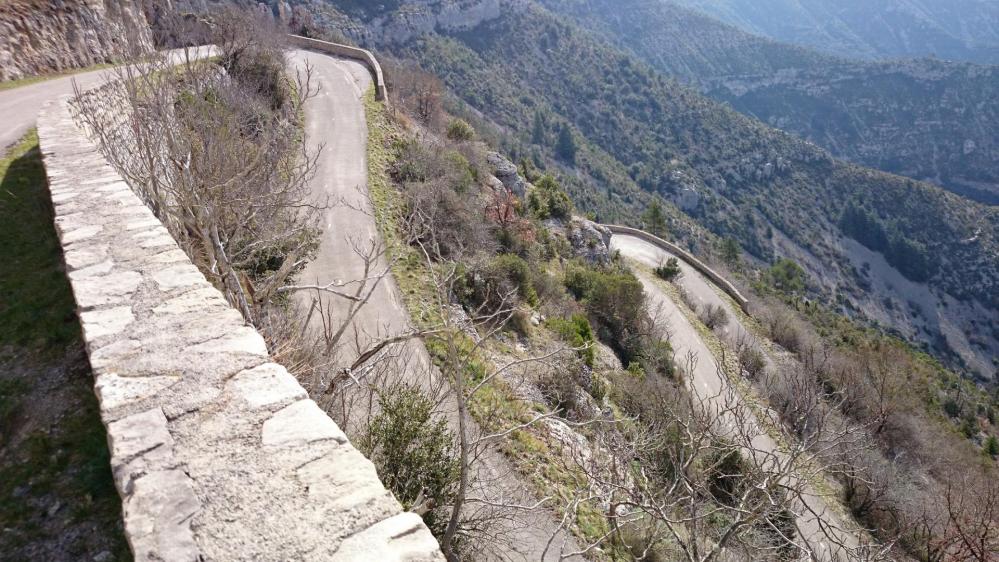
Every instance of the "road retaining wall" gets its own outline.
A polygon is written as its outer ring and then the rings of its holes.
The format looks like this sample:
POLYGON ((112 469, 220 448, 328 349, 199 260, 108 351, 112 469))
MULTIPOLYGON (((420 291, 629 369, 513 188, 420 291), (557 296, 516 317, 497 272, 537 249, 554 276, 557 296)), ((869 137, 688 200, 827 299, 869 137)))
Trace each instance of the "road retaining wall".
POLYGON ((443 561, 437 542, 417 515, 406 512, 379 480, 374 467, 283 367, 271 359, 263 339, 204 277, 165 228, 107 161, 73 118, 67 97, 47 105, 39 117, 38 129, 58 231, 92 369, 102 418, 107 430, 114 481, 122 498, 125 533, 137 561, 279 560, 348 561, 443 561))
POLYGON ((360 61, 367 66, 372 74, 376 90, 376 101, 388 102, 388 94, 383 72, 379 63, 371 52, 363 49, 294 35, 290 35, 289 39, 292 45, 302 48, 314 50, 360 61))
POLYGON ((677 257, 708 278, 733 299, 748 315, 749 311, 749 302, 732 283, 723 277, 687 251, 672 243, 644 231, 630 227, 615 225, 602 225, 615 234, 622 234, 637 237, 661 248, 677 257))

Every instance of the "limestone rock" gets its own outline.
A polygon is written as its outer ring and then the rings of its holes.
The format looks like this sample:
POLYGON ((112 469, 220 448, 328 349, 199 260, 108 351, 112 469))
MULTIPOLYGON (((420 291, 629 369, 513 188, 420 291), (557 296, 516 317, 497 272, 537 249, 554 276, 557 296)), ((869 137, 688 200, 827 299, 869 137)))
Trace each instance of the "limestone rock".
POLYGON ((119 60, 134 51, 147 52, 153 49, 152 35, 141 4, 138 0, 68 0, 57 2, 42 2, 35 0, 10 0, 0 4, 0 81, 56 72, 119 60))
POLYGON ((526 195, 528 184, 526 180, 520 176, 517 166, 500 154, 496 152, 489 152, 485 159, 492 169, 494 176, 508 189, 517 197, 522 198, 526 195))
POLYGON ((585 219, 573 218, 566 230, 567 237, 571 244, 575 255, 590 263, 599 264, 610 263, 610 246, 611 232, 601 225, 585 219))

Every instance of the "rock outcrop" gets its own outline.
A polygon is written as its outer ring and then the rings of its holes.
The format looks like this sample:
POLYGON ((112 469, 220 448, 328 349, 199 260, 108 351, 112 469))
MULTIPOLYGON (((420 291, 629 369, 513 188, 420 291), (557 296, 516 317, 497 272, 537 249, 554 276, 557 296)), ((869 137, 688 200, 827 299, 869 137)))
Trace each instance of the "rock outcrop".
POLYGON ((520 175, 516 165, 497 152, 489 152, 486 156, 486 161, 492 169, 493 174, 503 185, 507 189, 519 198, 525 198, 528 188, 528 182, 520 175))
POLYGON ((543 222, 545 226, 552 234, 564 237, 569 243, 574 257, 581 259, 591 264, 608 264, 611 260, 610 244, 612 232, 604 226, 580 217, 574 217, 568 221, 563 221, 556 219, 549 219, 543 222))
POLYGON ((0 4, 0 80, 10 80, 116 61, 136 52, 147 52, 153 48, 152 36, 144 11, 144 4, 138 0, 9 0, 0 4))

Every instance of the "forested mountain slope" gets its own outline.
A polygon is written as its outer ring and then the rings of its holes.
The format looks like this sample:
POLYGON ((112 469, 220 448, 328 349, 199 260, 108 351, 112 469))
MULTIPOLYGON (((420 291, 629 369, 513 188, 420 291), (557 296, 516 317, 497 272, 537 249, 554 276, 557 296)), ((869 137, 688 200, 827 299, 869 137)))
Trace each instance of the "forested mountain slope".
POLYGON ((665 0, 540 0, 554 12, 571 17, 576 23, 644 60, 662 72, 688 82, 715 99, 730 103, 735 109, 822 146, 840 158, 882 170, 936 183, 954 192, 987 204, 999 205, 999 68, 927 59, 908 61, 874 62, 850 61, 755 36, 665 0))
POLYGON ((929 56, 985 63, 999 63, 999 4, 991 0, 676 0, 681 4, 698 9, 749 31, 787 42, 814 47, 827 52, 849 57, 878 58, 929 56))
MULTIPOLYGON (((955 350, 970 369, 985 377, 993 377, 998 335, 991 333, 999 307, 997 232, 998 213, 927 184, 839 162, 822 149, 746 117, 689 89, 531 2, 502 2, 499 15, 473 23, 439 23, 401 43, 385 41, 371 45, 417 62, 435 74, 473 108, 527 143, 561 154, 564 164, 593 179, 584 206, 598 209, 631 208, 632 212, 601 218, 636 223, 642 198, 621 199, 615 186, 631 182, 682 205, 688 215, 718 235, 735 237, 746 250, 764 261, 787 255, 802 263, 828 301, 891 326, 907 337, 931 344, 942 356, 955 350), (578 139, 585 150, 562 150, 565 137, 578 139), (860 235, 858 224, 879 235, 872 240, 860 235)), ((408 21, 429 21, 437 2, 408 3, 407 12, 365 20, 363 10, 348 14, 356 18, 333 23, 362 39, 383 36, 378 29, 408 21)))

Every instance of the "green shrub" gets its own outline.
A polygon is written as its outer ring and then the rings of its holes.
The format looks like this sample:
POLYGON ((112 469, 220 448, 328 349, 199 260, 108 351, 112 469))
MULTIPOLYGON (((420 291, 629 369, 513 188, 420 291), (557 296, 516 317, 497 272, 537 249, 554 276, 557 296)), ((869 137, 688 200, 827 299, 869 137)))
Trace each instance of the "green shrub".
POLYGON ((538 306, 539 298, 533 284, 533 273, 529 264, 522 258, 514 254, 502 254, 495 257, 482 268, 464 274, 464 285, 460 291, 459 298, 462 302, 472 308, 484 307, 487 311, 496 312, 503 306, 512 306, 516 303, 508 302, 504 303, 504 299, 512 295, 517 296, 531 306, 538 306))
POLYGON ((22 396, 27 390, 26 386, 19 380, 0 380, 0 447, 4 446, 11 435, 15 428, 15 422, 22 408, 22 404, 21 400, 22 396))
POLYGON ((445 156, 446 166, 446 177, 451 188, 458 194, 466 194, 475 184, 475 175, 474 170, 469 161, 465 156, 456 151, 448 151, 445 156))
POLYGON ((591 396, 598 404, 602 403, 607 394, 608 389, 607 387, 607 383, 601 376, 596 373, 593 373, 590 387, 588 391, 591 396))
POLYGON ((644 379, 646 375, 644 368, 640 362, 636 361, 633 361, 628 364, 626 371, 633 376, 638 379, 644 379))
POLYGON ((546 325, 555 332, 568 344, 574 348, 579 349, 578 353, 586 365, 592 368, 594 366, 596 350, 594 344, 594 335, 589 320, 583 314, 576 314, 570 319, 553 318, 547 321, 546 325))
POLYGON ((744 478, 748 471, 748 465, 737 450, 719 451, 714 458, 709 459, 707 474, 709 490, 712 496, 720 503, 731 506, 736 504, 742 492, 744 478))
POLYGON ((472 126, 467 122, 459 118, 456 118, 451 120, 448 125, 446 134, 448 138, 455 141, 464 142, 473 140, 475 136, 475 132, 472 126))
POLYGON ((665 341, 649 338, 643 338, 639 355, 639 361, 645 374, 649 374, 667 377, 673 377, 676 373, 673 350, 670 344, 665 341))
POLYGON ((957 418, 961 413, 961 409, 958 403, 952 398, 948 398, 943 405, 943 410, 949 417, 953 418, 957 418))
POLYGON ((641 349, 641 339, 646 318, 644 307, 645 297, 642 285, 634 275, 626 270, 606 269, 597 269, 578 264, 571 264, 567 269, 565 281, 567 289, 577 300, 581 301, 600 333, 600 339, 613 347, 625 364, 637 360, 641 349))
POLYGON ((565 220, 570 218, 573 210, 573 206, 570 198, 552 176, 545 174, 528 194, 528 207, 534 216, 542 220, 550 218, 565 220))
POLYGON ((994 458, 999 456, 999 440, 994 436, 990 436, 986 441, 984 448, 985 453, 990 456, 994 458))
POLYGON ((795 262, 786 258, 782 258, 775 263, 769 270, 767 276, 772 287, 786 294, 794 294, 802 292, 805 287, 805 271, 795 262))
POLYGON ((680 275, 681 271, 678 260, 677 258, 673 257, 660 264, 655 270, 656 275, 662 279, 670 282, 676 279, 680 275))
MULTIPOLYGON (((417 389, 409 387, 399 387, 379 393, 381 412, 373 418, 367 431, 358 441, 359 448, 375 465, 381 479, 407 510, 422 495, 437 507, 447 507, 454 498, 460 475, 460 464, 456 451, 454 436, 443 418, 434 419, 432 402, 417 389)), ((424 520, 435 536, 442 536, 447 520, 446 514, 433 509, 424 514, 424 520)))

